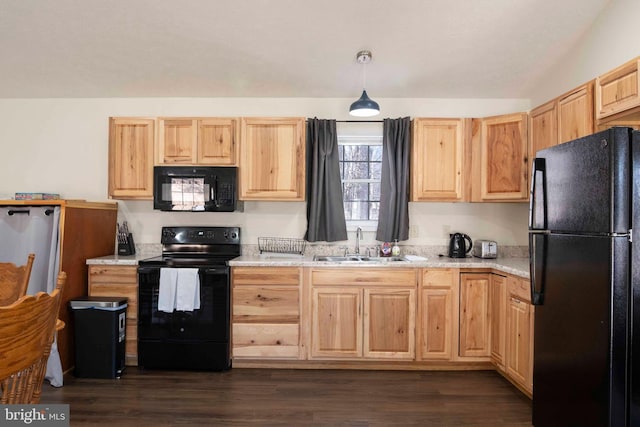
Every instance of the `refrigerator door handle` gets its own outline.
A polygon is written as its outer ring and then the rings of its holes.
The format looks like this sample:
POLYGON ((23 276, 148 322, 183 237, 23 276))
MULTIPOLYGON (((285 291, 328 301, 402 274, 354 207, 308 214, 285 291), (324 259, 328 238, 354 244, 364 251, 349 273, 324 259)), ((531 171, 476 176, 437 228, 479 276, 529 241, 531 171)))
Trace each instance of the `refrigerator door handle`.
POLYGON ((533 162, 531 180, 531 186, 529 202, 529 230, 543 230, 547 228, 547 208, 546 185, 546 162, 544 158, 535 158, 533 162), (542 226, 537 226, 537 220, 534 225, 535 211, 540 201, 536 199, 536 195, 541 196, 542 208, 542 226), (536 186, 538 171, 541 175, 542 190, 541 194, 536 192, 536 186))
POLYGON ((545 273, 545 264, 547 245, 547 234, 539 233, 529 233, 530 262, 531 297, 531 305, 543 305, 544 301, 544 295, 545 285, 544 281, 545 273), (537 239, 542 239, 542 245, 540 246, 537 239))

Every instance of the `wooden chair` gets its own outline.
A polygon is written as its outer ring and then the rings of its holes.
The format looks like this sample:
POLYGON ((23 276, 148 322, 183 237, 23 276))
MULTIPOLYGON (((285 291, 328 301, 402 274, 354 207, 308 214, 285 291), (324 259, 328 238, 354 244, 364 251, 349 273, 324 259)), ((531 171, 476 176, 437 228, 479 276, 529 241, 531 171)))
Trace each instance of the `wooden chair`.
POLYGON ((35 256, 32 252, 28 257, 26 264, 21 266, 17 266, 12 263, 0 263, 0 306, 8 305, 18 300, 18 299, 26 294, 28 285, 35 256))
POLYGON ((61 272, 58 277, 56 289, 50 294, 41 291, 36 295, 23 296, 19 300, 8 306, 0 307, 0 404, 39 404, 48 359, 56 331, 57 319, 61 299, 62 289, 66 281, 66 273, 61 272))

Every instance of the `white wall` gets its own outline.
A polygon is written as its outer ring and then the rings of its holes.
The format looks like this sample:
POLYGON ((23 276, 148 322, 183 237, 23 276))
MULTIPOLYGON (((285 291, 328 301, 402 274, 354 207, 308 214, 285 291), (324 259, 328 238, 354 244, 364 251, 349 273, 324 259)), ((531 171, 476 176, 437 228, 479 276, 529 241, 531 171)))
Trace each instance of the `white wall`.
MULTIPOLYGON (((0 170, 0 198, 11 198, 15 192, 58 192, 63 198, 107 201, 108 118, 112 116, 292 116, 350 119, 347 112, 352 99, 344 99, 188 98, 138 98, 126 99, 0 99, 0 141, 3 155, 0 170)), ((246 202, 244 213, 171 213, 154 211, 150 201, 119 201, 119 220, 128 220, 137 243, 158 243, 161 225, 237 225, 243 227, 243 242, 256 244, 258 236, 302 237, 306 226, 306 203, 282 202, 246 202)), ((523 204, 411 203, 410 220, 417 228, 418 236, 406 243, 413 244, 446 244, 449 231, 462 231, 474 238, 492 238, 504 245, 527 245, 527 206, 523 204)), ((381 117, 480 117, 526 110, 530 107, 528 100, 462 99, 376 99, 382 107, 381 117)), ((365 233, 364 242, 373 242, 375 233, 365 233)))
POLYGON ((612 0, 603 11, 594 24, 577 43, 575 47, 565 57, 563 61, 555 66, 539 83, 535 92, 531 94, 532 106, 537 106, 566 92, 640 55, 640 37, 638 33, 638 17, 640 17, 640 0, 612 0))

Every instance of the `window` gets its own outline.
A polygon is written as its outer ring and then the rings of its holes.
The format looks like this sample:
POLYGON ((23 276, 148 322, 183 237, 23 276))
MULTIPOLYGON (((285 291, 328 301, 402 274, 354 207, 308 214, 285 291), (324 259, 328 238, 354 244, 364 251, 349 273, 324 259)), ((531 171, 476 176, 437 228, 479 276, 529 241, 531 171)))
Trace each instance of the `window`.
POLYGON ((350 136, 338 134, 340 171, 342 182, 345 217, 348 225, 368 225, 373 227, 377 225, 380 202, 380 189, 382 158, 382 135, 350 136))

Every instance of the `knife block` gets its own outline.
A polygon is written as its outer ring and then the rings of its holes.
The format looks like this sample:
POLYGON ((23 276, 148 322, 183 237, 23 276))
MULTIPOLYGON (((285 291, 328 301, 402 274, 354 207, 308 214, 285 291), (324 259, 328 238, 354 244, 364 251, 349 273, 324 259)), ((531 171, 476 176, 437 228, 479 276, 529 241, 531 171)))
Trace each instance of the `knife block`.
POLYGON ((126 236, 125 242, 121 243, 118 243, 118 255, 122 255, 125 256, 130 255, 134 255, 135 253, 135 246, 133 238, 131 233, 128 233, 126 236))

